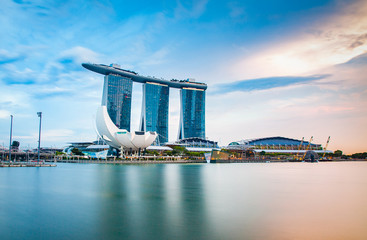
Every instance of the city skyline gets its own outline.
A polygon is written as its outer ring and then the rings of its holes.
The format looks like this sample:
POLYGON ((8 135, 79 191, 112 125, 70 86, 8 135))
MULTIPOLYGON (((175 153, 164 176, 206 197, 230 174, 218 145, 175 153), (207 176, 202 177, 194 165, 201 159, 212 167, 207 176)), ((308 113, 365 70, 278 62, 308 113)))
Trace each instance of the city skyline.
MULTIPOLYGON (((0 10, 1 33, 6 33, 0 40, 0 126, 0 144, 8 145, 9 137, 10 114, 14 115, 13 140, 20 141, 20 148, 37 146, 38 128, 37 112, 43 112, 42 146, 65 146, 67 142, 95 140, 94 118, 102 93, 103 82, 98 75, 84 71, 80 66, 81 62, 120 63, 123 68, 166 79, 185 79, 189 77, 208 84, 209 88, 206 92, 206 136, 222 145, 243 139, 277 136, 283 136, 297 139, 314 137, 314 142, 325 145, 328 136, 332 136, 328 149, 335 150, 340 149, 347 153, 367 151, 363 141, 367 135, 367 129, 364 125, 367 120, 367 83, 364 76, 367 70, 367 3, 363 1, 242 1, 202 1, 121 2, 117 1, 87 3, 83 1, 4 1, 0 10)), ((180 92, 176 89, 170 89, 170 99, 169 140, 175 140, 178 132, 180 92)), ((132 130, 139 130, 142 101, 142 88, 133 86, 132 113, 132 130)))

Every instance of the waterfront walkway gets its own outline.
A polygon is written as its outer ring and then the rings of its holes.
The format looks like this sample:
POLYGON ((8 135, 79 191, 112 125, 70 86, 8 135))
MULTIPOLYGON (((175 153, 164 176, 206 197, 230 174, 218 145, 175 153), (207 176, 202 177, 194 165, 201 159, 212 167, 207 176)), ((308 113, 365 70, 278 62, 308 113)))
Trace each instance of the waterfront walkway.
POLYGON ((0 162, 0 167, 55 167, 58 165, 54 164, 47 164, 43 162, 0 162))
MULTIPOLYGON (((165 163, 163 164, 188 163, 206 163, 206 161, 204 160, 181 160, 183 159, 177 160, 147 160, 143 159, 121 160, 122 159, 110 160, 101 159, 99 160, 79 159, 57 159, 56 161, 59 163, 83 163, 104 164, 161 164, 165 163)), ((48 161, 55 161, 52 159, 48 161)))

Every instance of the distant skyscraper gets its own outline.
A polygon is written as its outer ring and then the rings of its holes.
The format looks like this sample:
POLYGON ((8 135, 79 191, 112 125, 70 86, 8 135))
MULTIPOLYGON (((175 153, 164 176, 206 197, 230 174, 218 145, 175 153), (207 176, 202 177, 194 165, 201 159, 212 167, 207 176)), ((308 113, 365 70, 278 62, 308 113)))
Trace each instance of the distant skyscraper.
POLYGON ((186 89, 184 88, 180 90, 181 113, 180 114, 180 125, 179 130, 178 139, 181 139, 193 137, 197 137, 205 139, 205 91, 199 89, 193 90, 195 89, 186 89))
POLYGON ((110 74, 105 76, 104 81, 104 85, 102 101, 102 106, 107 106, 107 110, 110 117, 113 122, 118 128, 123 129, 130 131, 131 109, 132 85, 132 80, 129 78, 117 75, 110 74))
POLYGON ((168 141, 168 119, 169 111, 168 113, 169 103, 169 89, 168 85, 160 84, 158 83, 148 82, 143 84, 143 91, 142 112, 140 126, 140 131, 154 131, 158 133, 158 140, 160 144, 162 144, 168 141))

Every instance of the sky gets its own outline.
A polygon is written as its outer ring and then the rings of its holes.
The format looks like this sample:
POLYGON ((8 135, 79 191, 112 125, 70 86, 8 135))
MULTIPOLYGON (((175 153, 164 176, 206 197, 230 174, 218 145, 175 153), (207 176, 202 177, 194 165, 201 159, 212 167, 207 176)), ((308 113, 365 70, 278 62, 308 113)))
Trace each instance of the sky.
MULTIPOLYGON (((103 76, 82 68, 81 63, 86 62, 107 64, 116 63, 141 75, 170 79, 183 79, 192 78, 208 84, 206 99, 206 134, 209 140, 218 141, 221 147, 242 139, 278 136, 308 140, 313 135, 315 143, 326 145, 327 137, 332 136, 328 149, 333 150, 341 149, 346 154, 367 151, 367 28, 367 2, 362 0, 261 0, 227 1, 216 0, 180 1, 83 1, 1 0, 0 16, 0 145, 9 146, 10 115, 14 115, 13 130, 13 140, 19 141, 22 149, 37 147, 39 119, 36 112, 43 112, 41 145, 45 147, 63 147, 74 141, 92 141, 96 139, 94 118, 102 96, 103 76)), ((179 90, 171 89, 170 96, 169 136, 171 142, 177 139, 179 116, 179 90)), ((141 108, 142 84, 134 83, 132 105, 132 130, 137 130, 141 108)))

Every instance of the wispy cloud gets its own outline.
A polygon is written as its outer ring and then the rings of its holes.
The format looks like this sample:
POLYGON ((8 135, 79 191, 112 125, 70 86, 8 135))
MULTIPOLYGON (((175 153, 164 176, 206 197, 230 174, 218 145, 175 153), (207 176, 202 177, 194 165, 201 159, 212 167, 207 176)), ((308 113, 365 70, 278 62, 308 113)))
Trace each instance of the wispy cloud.
POLYGON ((0 119, 2 119, 9 118, 10 114, 10 112, 9 111, 0 109, 0 119))
POLYGON ((246 19, 246 15, 245 8, 242 6, 237 2, 230 1, 227 5, 230 11, 229 13, 230 17, 236 21, 240 22, 244 22, 246 19))
POLYGON ((25 58, 25 56, 24 55, 12 52, 10 52, 4 49, 0 49, 0 65, 3 64, 7 64, 15 62, 20 60, 24 60, 25 58))
POLYGON ((99 57, 99 54, 87 48, 80 46, 76 46, 61 52, 60 57, 60 62, 66 63, 73 62, 74 62, 80 65, 81 63, 86 62, 94 62, 98 61, 99 57))
POLYGON ((224 93, 234 92, 236 91, 247 92, 259 90, 265 90, 275 88, 283 87, 298 84, 304 84, 312 82, 319 80, 324 79, 331 75, 326 74, 321 75, 303 76, 289 76, 273 77, 253 79, 243 80, 225 84, 220 84, 214 87, 213 94, 224 93))
POLYGON ((340 64, 341 66, 345 65, 359 67, 367 65, 367 51, 366 53, 359 55, 355 57, 344 63, 340 64))
POLYGON ((205 11, 208 0, 199 0, 197 1, 179 1, 175 10, 175 17, 176 19, 185 18, 197 18, 201 16, 204 12, 205 11))
POLYGON ((366 1, 357 1, 348 5, 343 5, 343 10, 330 17, 305 28, 302 28, 296 31, 296 35, 289 34, 281 41, 273 42, 254 53, 246 53, 240 61, 234 64, 231 70, 238 72, 237 76, 245 76, 250 78, 260 76, 264 74, 269 75, 305 75, 336 64, 340 64, 346 62, 359 55, 367 52, 367 5, 366 1))
MULTIPOLYGON (((50 129, 42 132, 42 137, 48 140, 49 141, 56 141, 61 139, 62 140, 72 137, 74 133, 74 131, 69 129, 50 129)), ((37 139, 38 137, 38 132, 35 131, 31 134, 33 135, 18 135, 20 136, 14 135, 13 137, 16 139, 24 140, 25 139, 37 139)))
POLYGON ((23 84, 27 85, 36 83, 37 76, 36 72, 29 68, 26 68, 22 70, 19 70, 16 65, 11 64, 7 64, 2 67, 2 71, 0 74, 0 82, 1 80, 6 84, 10 85, 17 84, 23 84))

